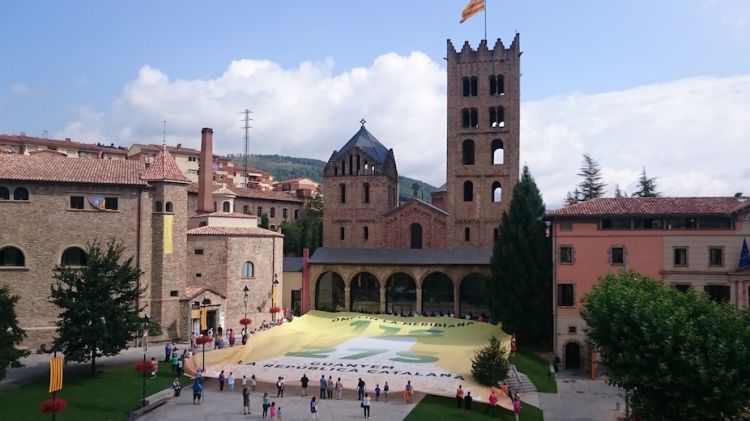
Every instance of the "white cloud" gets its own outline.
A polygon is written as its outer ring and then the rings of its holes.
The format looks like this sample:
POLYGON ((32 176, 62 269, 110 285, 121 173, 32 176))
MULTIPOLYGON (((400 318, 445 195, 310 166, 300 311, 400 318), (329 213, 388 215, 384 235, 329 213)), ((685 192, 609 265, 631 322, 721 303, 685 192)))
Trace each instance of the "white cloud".
POLYGON ((32 90, 31 86, 21 83, 12 83, 9 88, 12 93, 16 95, 24 95, 31 92, 32 90))
POLYGON ((522 107, 522 160, 528 163, 538 182, 548 205, 558 205, 579 180, 576 175, 584 153, 588 153, 600 164, 610 195, 616 183, 628 192, 634 191, 639 173, 644 165, 649 177, 657 177, 657 185, 664 194, 679 196, 730 195, 750 188, 747 172, 750 149, 749 134, 745 120, 750 111, 750 75, 724 78, 700 77, 594 95, 573 94, 566 96, 524 103, 522 107))
MULTIPOLYGON (((379 56, 368 66, 334 74, 332 60, 305 62, 294 68, 284 68, 270 60, 234 60, 223 74, 211 79, 174 80, 158 69, 144 65, 136 79, 127 84, 108 115, 86 108, 79 108, 74 119, 57 135, 128 144, 132 142, 161 142, 162 120, 167 120, 167 142, 198 147, 201 127, 213 127, 217 153, 239 153, 244 150, 241 113, 246 108, 252 109, 251 153, 274 153, 327 160, 334 149, 343 145, 359 128, 358 121, 364 116, 369 130, 385 145, 395 150, 399 173, 440 185, 445 179, 446 88, 445 69, 422 53, 414 52, 405 57, 392 53, 379 56)), ((583 153, 588 153, 601 164, 610 195, 616 183, 631 193, 643 165, 666 195, 729 195, 748 187, 748 133, 745 117, 750 114, 750 75, 723 78, 700 77, 593 95, 576 93, 522 104, 521 161, 529 164, 550 208, 560 205, 566 193, 579 181, 577 175, 583 153)))

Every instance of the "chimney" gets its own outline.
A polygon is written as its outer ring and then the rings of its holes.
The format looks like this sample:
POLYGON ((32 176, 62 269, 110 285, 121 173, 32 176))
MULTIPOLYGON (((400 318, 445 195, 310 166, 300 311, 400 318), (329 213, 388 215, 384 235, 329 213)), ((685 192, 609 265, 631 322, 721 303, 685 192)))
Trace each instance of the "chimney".
POLYGON ((212 146, 213 130, 210 128, 203 128, 201 134, 201 152, 199 164, 199 193, 197 209, 198 214, 209 213, 214 212, 213 200, 211 194, 211 190, 213 186, 212 151, 212 146))

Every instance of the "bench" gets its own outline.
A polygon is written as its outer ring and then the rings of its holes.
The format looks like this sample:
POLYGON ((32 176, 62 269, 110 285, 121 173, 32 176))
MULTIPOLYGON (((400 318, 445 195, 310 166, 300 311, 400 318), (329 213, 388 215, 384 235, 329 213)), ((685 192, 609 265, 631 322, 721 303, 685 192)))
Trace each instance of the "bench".
POLYGON ((147 413, 152 411, 165 403, 174 396, 174 391, 171 387, 146 397, 146 405, 136 410, 127 412, 126 417, 126 421, 132 421, 147 413))

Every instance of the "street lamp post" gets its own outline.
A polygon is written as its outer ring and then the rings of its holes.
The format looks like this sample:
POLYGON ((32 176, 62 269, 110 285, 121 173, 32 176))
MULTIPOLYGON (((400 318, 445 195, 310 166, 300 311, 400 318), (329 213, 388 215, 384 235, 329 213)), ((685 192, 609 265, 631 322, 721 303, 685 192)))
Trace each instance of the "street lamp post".
POLYGON ((248 304, 249 292, 250 291, 247 285, 246 284, 243 290, 244 294, 244 318, 247 318, 247 308, 248 304))
MULTIPOLYGON (((205 376, 205 338, 203 338, 202 341, 202 371, 205 376)), ((210 300, 206 297, 205 296, 201 303, 202 311, 206 311, 205 308, 210 304, 210 300)), ((206 337, 208 333, 208 329, 207 322, 205 328, 202 332, 202 335, 206 337)))
MULTIPOLYGON (((276 301, 277 289, 279 283, 278 278, 278 274, 274 273, 274 278, 272 286, 272 310, 275 310, 276 305, 276 301)), ((272 316, 271 314, 272 322, 274 325, 275 323, 276 317, 276 313, 272 311, 272 316)))
POLYGON ((147 342, 146 338, 148 333, 149 317, 146 315, 144 315, 142 321, 143 319, 143 331, 142 335, 143 345, 143 368, 142 377, 142 397, 141 406, 145 407, 147 403, 146 400, 146 380, 147 362, 146 358, 147 350, 147 342))

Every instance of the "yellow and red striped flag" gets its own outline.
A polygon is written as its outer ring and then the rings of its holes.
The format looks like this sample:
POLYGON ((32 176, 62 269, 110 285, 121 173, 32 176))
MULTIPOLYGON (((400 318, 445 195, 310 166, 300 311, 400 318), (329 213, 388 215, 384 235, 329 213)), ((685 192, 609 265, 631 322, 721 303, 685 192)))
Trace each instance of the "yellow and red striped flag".
POLYGON ((460 23, 462 23, 474 15, 485 9, 485 0, 470 0, 466 7, 462 10, 461 19, 460 23))
POLYGON ((208 329, 207 324, 207 309, 206 307, 202 307, 200 313, 200 326, 201 332, 208 329))
POLYGON ((63 356, 50 356, 50 378, 49 393, 61 390, 63 381, 63 356))

